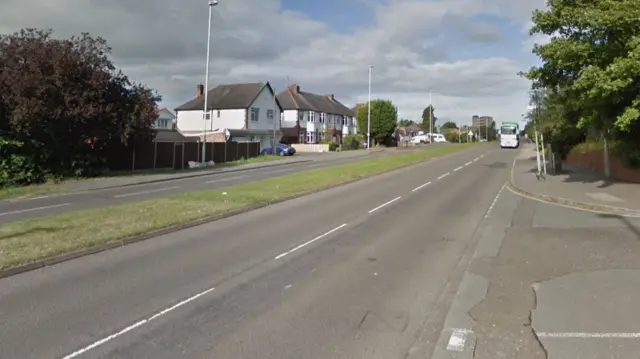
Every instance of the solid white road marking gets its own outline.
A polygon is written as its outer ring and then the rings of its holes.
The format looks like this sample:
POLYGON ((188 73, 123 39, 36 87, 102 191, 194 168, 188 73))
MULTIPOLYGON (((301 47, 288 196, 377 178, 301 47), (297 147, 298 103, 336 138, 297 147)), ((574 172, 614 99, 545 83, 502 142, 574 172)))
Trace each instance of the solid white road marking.
POLYGON ((413 189, 412 192, 415 192, 431 184, 431 182, 426 182, 428 183, 425 183, 413 189))
POLYGON ((458 167, 453 170, 454 172, 462 169, 464 167, 460 166, 458 167))
POLYGON ((568 338, 591 339, 640 339, 640 333, 598 333, 576 332, 542 332, 537 334, 537 336, 542 338, 568 338))
POLYGON ((139 195, 164 191, 180 188, 180 186, 174 186, 170 187, 162 188, 158 189, 150 190, 135 192, 124 194, 119 195, 115 195, 114 198, 122 198, 139 195))
POLYGON ((284 252, 274 258, 276 260, 277 260, 302 248, 331 234, 341 229, 346 226, 347 226, 347 222, 343 224, 334 228, 327 232, 319 236, 315 237, 315 238, 300 245, 286 252, 284 252))
POLYGON ((465 163, 465 166, 471 165, 473 161, 468 161, 470 162, 465 163))
POLYGON ((235 177, 225 178, 213 180, 205 182, 205 183, 209 184, 214 183, 223 182, 235 180, 241 179, 245 177, 246 176, 237 176, 235 177))
POLYGON ((484 156, 485 155, 480 155, 479 158, 483 158, 484 156))
POLYGON ((387 202, 386 202, 379 206, 374 208, 367 213, 372 213, 388 205, 393 203, 402 198, 403 197, 399 196, 395 198, 387 202))
POLYGON ((503 185, 495 197, 486 213, 484 217, 487 220, 491 212, 498 200, 505 187, 505 185, 503 185))
POLYGON ((447 349, 449 351, 459 352, 463 352, 465 348, 467 337, 469 333, 472 333, 472 331, 467 329, 454 329, 452 333, 448 342, 447 349))
POLYGON ((74 358, 91 350, 126 333, 135 329, 161 316, 201 297, 213 291, 216 288, 210 288, 206 290, 188 298, 145 319, 139 321, 125 328, 118 332, 97 341, 90 345, 72 353, 64 357, 63 359, 69 359, 74 358))
POLYGON ((479 160, 479 158, 476 158, 472 161, 475 162, 479 160))
POLYGON ((437 180, 439 180, 451 174, 449 173, 451 172, 448 172, 438 177, 437 180))
POLYGON ((25 213, 29 212, 42 210, 61 207, 70 205, 73 203, 61 203, 63 204, 58 204, 54 205, 46 206, 32 208, 12 211, 0 213, 0 217, 3 216, 15 214, 25 213))

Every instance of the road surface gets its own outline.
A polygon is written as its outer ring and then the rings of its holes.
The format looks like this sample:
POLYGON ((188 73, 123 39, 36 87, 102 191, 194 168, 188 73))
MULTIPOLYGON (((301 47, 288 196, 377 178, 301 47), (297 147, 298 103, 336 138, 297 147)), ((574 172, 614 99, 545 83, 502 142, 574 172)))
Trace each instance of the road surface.
POLYGON ((366 155, 350 156, 341 156, 331 154, 327 156, 309 155, 301 155, 302 159, 310 159, 310 162, 282 165, 271 168, 258 168, 244 171, 223 173, 215 173, 206 176, 191 178, 181 178, 170 181, 135 185, 124 187, 111 188, 24 200, 10 200, 0 201, 0 223, 38 217, 72 211, 83 210, 150 199, 177 193, 212 189, 296 173, 297 172, 361 161, 367 158, 377 158, 390 155, 390 150, 366 155))
POLYGON ((353 358, 427 358, 433 350, 477 239, 477 230, 508 177, 515 151, 504 151, 486 146, 251 212, 113 250, 0 280, 0 358, 75 358, 238 358, 308 359, 353 358))

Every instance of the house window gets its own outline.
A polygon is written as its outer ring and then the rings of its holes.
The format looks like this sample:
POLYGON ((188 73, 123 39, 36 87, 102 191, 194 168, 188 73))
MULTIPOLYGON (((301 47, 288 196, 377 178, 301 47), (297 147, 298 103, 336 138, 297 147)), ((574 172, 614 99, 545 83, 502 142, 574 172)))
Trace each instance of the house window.
POLYGON ((267 109, 267 117, 270 121, 274 119, 274 110, 269 109, 268 111, 267 109))
POLYGON ((257 122, 258 120, 259 122, 259 109, 257 108, 251 108, 251 121, 257 122))
POLYGON ((315 112, 311 111, 309 113, 309 122, 314 123, 315 121, 315 112))
POLYGON ((211 118, 210 113, 206 112, 208 113, 204 113, 203 116, 204 120, 210 120, 211 118))
POLYGON ((312 132, 307 132, 307 143, 311 144, 315 144, 316 142, 316 136, 315 131, 310 131, 312 132))
POLYGON ((324 125, 325 121, 325 113, 320 113, 319 116, 319 123, 323 123, 324 125))
POLYGON ((169 120, 167 119, 158 119, 158 128, 165 128, 163 129, 169 128, 169 120))
POLYGON ((219 109, 217 112, 217 118, 220 118, 221 111, 219 109))
POLYGON ((303 121, 304 119, 304 112, 302 111, 298 111, 298 119, 299 121, 303 121))

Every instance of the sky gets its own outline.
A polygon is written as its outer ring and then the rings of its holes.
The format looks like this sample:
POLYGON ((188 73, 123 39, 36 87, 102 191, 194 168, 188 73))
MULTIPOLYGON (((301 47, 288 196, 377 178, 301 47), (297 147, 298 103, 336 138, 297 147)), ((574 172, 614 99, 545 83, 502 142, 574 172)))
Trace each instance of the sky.
MULTIPOLYGON (((546 42, 545 37, 529 37, 532 10, 546 6, 544 0, 220 0, 212 10, 212 25, 209 87, 229 83, 269 81, 279 93, 289 84, 298 84, 302 91, 324 94, 333 93, 337 99, 350 106, 368 99, 368 66, 372 64, 372 98, 390 99, 397 105, 400 117, 419 122, 423 108, 429 105, 430 92, 438 123, 448 120, 467 125, 473 115, 492 116, 498 122, 520 120, 528 105, 529 81, 517 75, 540 62, 531 52, 532 44, 546 42)), ((199 83, 204 83, 207 41, 208 7, 206 0, 135 0, 3 0, 0 15, 0 33, 7 34, 29 27, 53 29, 57 36, 65 37, 83 32, 106 39, 111 47, 114 64, 134 81, 154 88, 163 98, 162 106, 172 109, 193 98, 199 83)))

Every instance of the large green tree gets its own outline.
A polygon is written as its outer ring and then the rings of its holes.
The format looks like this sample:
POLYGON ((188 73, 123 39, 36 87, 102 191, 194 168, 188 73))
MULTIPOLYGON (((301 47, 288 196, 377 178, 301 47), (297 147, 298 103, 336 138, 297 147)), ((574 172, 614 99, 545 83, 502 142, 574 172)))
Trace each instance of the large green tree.
POLYGON ((0 165, 0 185, 25 184, 41 181, 47 176, 61 177, 74 176, 88 176, 98 174, 107 166, 106 159, 108 153, 119 146, 125 146, 140 141, 149 141, 154 135, 152 126, 156 118, 156 103, 162 100, 151 89, 131 82, 125 75, 116 70, 109 57, 110 49, 104 39, 94 38, 87 34, 67 39, 54 38, 51 30, 26 29, 9 35, 0 35, 0 145, 2 149, 0 165))
POLYGON ((413 124, 415 123, 411 120, 403 118, 398 121, 398 126, 403 127, 405 127, 413 124))
POLYGON ((457 127, 456 123, 451 121, 449 121, 442 124, 441 128, 444 129, 456 129, 457 127))
POLYGON ((536 85, 554 90, 562 89, 573 96, 582 110, 580 126, 590 125, 607 132, 612 126, 627 131, 640 116, 640 30, 640 1, 634 0, 549 0, 549 10, 534 12, 531 34, 542 34, 553 36, 548 44, 535 46, 533 52, 542 59, 544 65, 532 69, 527 75, 536 85))
POLYGON ((366 140, 368 122, 368 106, 371 106, 371 136, 372 146, 375 144, 385 144, 390 142, 391 140, 397 124, 397 108, 391 101, 378 99, 359 107, 357 113, 357 120, 359 129, 365 136, 365 142, 366 140))
POLYGON ((539 56, 543 62, 542 66, 533 68, 525 75, 533 81, 535 87, 548 89, 553 93, 562 92, 566 107, 575 113, 579 119, 576 125, 585 129, 595 130, 605 141, 612 136, 612 132, 618 132, 621 138, 637 129, 640 116, 640 33, 640 1, 634 0, 548 0, 548 10, 534 12, 531 34, 544 34, 552 37, 548 44, 535 46, 533 52, 539 56))
POLYGON ((434 131, 436 130, 436 126, 435 124, 437 120, 437 118, 435 115, 435 111, 434 106, 430 105, 426 107, 425 107, 422 113, 422 126, 421 126, 425 132, 429 132, 432 127, 434 131))

